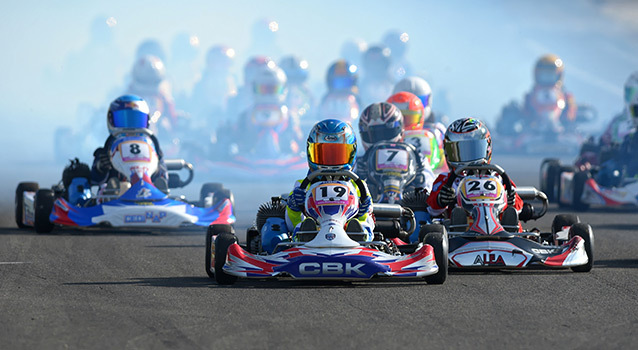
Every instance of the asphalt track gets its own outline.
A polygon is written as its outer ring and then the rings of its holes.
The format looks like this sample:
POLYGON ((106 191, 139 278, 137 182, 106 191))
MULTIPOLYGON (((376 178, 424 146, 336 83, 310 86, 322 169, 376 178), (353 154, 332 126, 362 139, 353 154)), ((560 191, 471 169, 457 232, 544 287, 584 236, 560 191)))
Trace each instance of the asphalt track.
MULTIPOLYGON (((574 273, 569 270, 451 273, 444 285, 428 285, 421 281, 403 280, 377 280, 353 283, 304 283, 291 280, 243 280, 231 287, 218 286, 206 276, 204 268, 204 234, 200 231, 180 231, 158 232, 56 230, 51 235, 40 235, 28 230, 17 230, 13 217, 13 197, 17 181, 35 179, 48 186, 59 178, 61 166, 21 165, 2 176, 0 210, 0 349, 62 348, 85 349, 177 348, 181 349, 308 348, 529 348, 594 349, 633 348, 638 341, 638 219, 635 210, 594 209, 579 216, 594 227, 596 264, 590 273, 574 273)), ((290 187, 288 183, 269 185, 229 183, 238 204, 238 231, 242 232, 253 221, 257 204, 290 187)), ((537 185, 539 158, 503 157, 498 159, 518 185, 537 185)), ((543 219, 530 224, 546 231, 558 209, 554 206, 543 219)))

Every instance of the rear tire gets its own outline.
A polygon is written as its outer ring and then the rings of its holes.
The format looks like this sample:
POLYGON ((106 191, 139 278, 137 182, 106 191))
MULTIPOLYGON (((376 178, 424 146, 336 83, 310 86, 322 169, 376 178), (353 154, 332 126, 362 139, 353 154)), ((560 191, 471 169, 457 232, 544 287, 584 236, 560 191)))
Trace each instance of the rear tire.
MULTIPOLYGON (((575 172, 575 171, 574 167, 570 166, 561 166, 556 177, 556 184, 555 186, 556 192, 555 194, 557 203, 560 208, 565 208, 570 207, 570 204, 561 202, 561 197, 563 189, 562 190, 561 183, 561 174, 565 172, 575 172)), ((572 181, 572 185, 573 187, 573 183, 572 181)))
POLYGON ((55 199, 55 194, 53 190, 47 189, 39 189, 36 193, 34 203, 35 210, 34 219, 34 228, 37 233, 49 233, 53 230, 54 226, 50 220, 50 216, 52 212, 53 206, 55 199))
POLYGON ((448 242, 447 233, 445 227, 441 225, 423 225, 419 234, 420 236, 424 233, 423 243, 431 245, 434 250, 435 259, 439 269, 438 273, 423 277, 428 284, 443 284, 447 278, 448 268, 448 242))
POLYGON ((594 237, 592 229, 590 225, 582 223, 578 223, 573 225, 570 229, 570 238, 575 236, 579 236, 583 238, 586 252, 588 259, 587 264, 579 266, 571 267, 572 271, 577 272, 588 272, 592 270, 594 259, 594 237))
POLYGON ((15 200, 15 217, 16 223, 19 228, 27 228, 28 226, 24 225, 23 221, 24 219, 24 192, 34 192, 38 191, 39 187, 38 183, 34 182, 22 182, 17 185, 15 200))
MULTIPOLYGON (((215 279, 216 244, 215 244, 217 236, 223 233, 233 233, 233 228, 229 225, 219 224, 215 224, 209 226, 207 230, 206 237, 206 253, 205 258, 206 270, 207 274, 211 279, 215 279)), ((224 258, 225 261, 225 255, 224 258)))
POLYGON ((223 185, 220 183, 204 183, 200 191, 200 202, 202 207, 204 207, 206 197, 211 193, 215 193, 222 189, 223 189, 223 185))
POLYGON ((547 195, 549 201, 552 202, 556 201, 557 196, 556 185, 558 178, 560 174, 560 164, 558 159, 544 159, 541 165, 540 187, 541 191, 547 195))
POLYGON ((554 217, 552 223, 551 229, 553 234, 557 234, 556 233, 563 230, 561 229, 566 226, 572 226, 577 223, 580 223, 580 220, 578 216, 574 214, 559 214, 554 217))
POLYGON ((573 200, 572 198, 573 207, 578 211, 584 211, 588 210, 590 205, 582 201, 582 195, 585 187, 585 183, 590 177, 588 170, 583 172, 578 172, 574 174, 573 183, 573 200))

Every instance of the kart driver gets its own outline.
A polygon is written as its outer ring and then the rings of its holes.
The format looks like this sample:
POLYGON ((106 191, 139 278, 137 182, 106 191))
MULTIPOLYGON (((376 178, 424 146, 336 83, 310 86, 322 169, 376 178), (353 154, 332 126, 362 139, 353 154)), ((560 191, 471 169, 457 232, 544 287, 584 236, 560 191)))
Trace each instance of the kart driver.
POLYGON ((608 160, 602 164, 600 170, 596 176, 596 180, 598 184, 604 187, 611 187, 621 185, 621 181, 625 178, 638 177, 638 160, 635 156, 638 152, 638 134, 636 131, 638 127, 638 94, 634 94, 630 102, 627 107, 628 111, 633 123, 634 127, 633 131, 627 135, 625 137, 617 152, 608 160))
MULTIPOLYGON (((393 104, 385 102, 371 104, 363 111, 359 120, 359 130, 364 148, 366 152, 364 156, 360 158, 357 164, 357 174, 363 179, 368 179, 370 171, 368 161, 371 156, 368 152, 373 145, 382 141, 386 141, 408 146, 412 151, 412 158, 415 159, 416 167, 416 176, 410 183, 406 184, 406 188, 402 189, 405 192, 414 188, 422 188, 428 193, 431 191, 433 182, 435 176, 430 168, 428 163, 421 152, 408 143, 404 142, 404 123, 406 116, 404 116, 399 108, 393 104)), ((418 102, 418 106, 421 106, 419 98, 411 94, 418 102)), ((408 118, 414 117, 410 114, 408 118)))
POLYGON ((167 168, 164 162, 163 154, 159 146, 159 142, 149 129, 149 106, 143 99, 135 95, 123 95, 114 100, 110 105, 107 116, 107 124, 110 134, 103 147, 96 149, 94 153, 94 159, 91 171, 91 182, 100 186, 109 182, 107 188, 120 188, 110 181, 112 179, 118 179, 121 175, 118 171, 113 168, 110 160, 109 151, 116 135, 129 132, 138 132, 142 130, 148 133, 152 141, 159 160, 157 171, 151 175, 154 185, 159 189, 165 192, 168 192, 168 177, 167 168))
MULTIPOLYGON (((356 159, 357 145, 354 129, 348 123, 333 119, 327 119, 318 123, 311 129, 307 141, 307 158, 310 172, 321 170, 353 170, 356 159)), ((289 232, 293 232, 293 240, 295 240, 295 233, 300 230, 305 231, 317 231, 317 225, 313 218, 307 218, 302 222, 302 210, 305 204, 306 192, 308 188, 300 188, 301 180, 298 180, 287 201, 286 220, 289 232)), ((361 199, 357 215, 346 224, 346 232, 365 232, 371 240, 373 233, 374 221, 371 215, 372 209, 372 199, 366 186, 367 197, 361 199)), ((312 181, 322 181, 321 176, 312 181)), ((359 190, 356 186, 359 195, 359 190)))
MULTIPOLYGON (((445 134, 444 145, 444 150, 449 169, 453 172, 458 167, 469 165, 489 164, 491 162, 492 148, 490 133, 484 123, 477 119, 471 118, 463 118, 455 121, 449 126, 445 134)), ((457 177, 452 186, 446 185, 451 172, 440 173, 434 183, 432 191, 427 200, 428 210, 433 217, 442 215, 447 209, 448 217, 456 200, 456 189, 463 176, 457 177)), ((523 200, 513 191, 507 194, 507 201, 508 205, 514 204, 517 213, 521 214, 523 207, 523 200)), ((513 181, 511 186, 515 188, 513 181)))

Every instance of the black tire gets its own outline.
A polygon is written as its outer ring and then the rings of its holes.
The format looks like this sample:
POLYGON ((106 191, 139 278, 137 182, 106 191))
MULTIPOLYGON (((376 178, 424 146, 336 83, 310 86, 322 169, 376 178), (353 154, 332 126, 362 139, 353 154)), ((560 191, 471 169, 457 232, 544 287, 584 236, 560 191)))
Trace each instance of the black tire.
POLYGON ((35 210, 34 217, 34 228, 37 233, 49 233, 53 230, 54 226, 51 222, 49 218, 52 211, 55 198, 55 194, 53 190, 47 189, 39 189, 36 193, 34 203, 35 210))
POLYGON ((233 193, 228 189, 223 188, 215 194, 215 202, 218 203, 223 200, 225 199, 229 199, 233 207, 235 206, 233 193))
POLYGON ((552 234, 554 234, 562 230, 563 227, 568 226, 572 226, 577 223, 580 223, 580 220, 578 216, 574 214, 560 214, 555 216, 552 222, 551 230, 552 234))
POLYGON ((16 223, 19 228, 26 228, 29 226, 23 225, 24 213, 24 199, 23 192, 34 192, 38 191, 39 187, 38 183, 34 182, 22 182, 18 184, 16 189, 15 202, 15 217, 16 223))
POLYGON ((440 270, 435 274, 423 277, 428 284, 443 284, 447 278, 448 270, 448 242, 447 233, 445 227, 441 225, 422 225, 420 231, 420 235, 424 233, 423 243, 431 245, 433 248, 436 262, 440 270))
POLYGON ((558 159, 544 159, 541 165, 540 184, 540 190, 546 194, 549 201, 552 202, 556 201, 557 196, 556 191, 556 185, 559 178, 560 172, 560 164, 558 159))
POLYGON ((578 223, 573 225, 570 229, 570 238, 575 236, 579 236, 583 238, 586 252, 588 259, 588 263, 584 265, 572 267, 572 271, 577 272, 588 272, 592 270, 594 259, 594 237, 592 229, 590 225, 582 223, 578 223))
POLYGON ((213 224, 208 227, 206 235, 206 253, 205 258, 206 270, 207 274, 211 279, 215 279, 215 268, 214 264, 216 255, 215 247, 216 237, 222 233, 233 233, 233 229, 230 225, 218 224, 213 224))
POLYGON ((588 170, 583 172, 578 172, 574 174, 573 183, 573 192, 572 204, 574 208, 578 211, 585 211, 589 209, 590 205, 582 201, 582 195, 585 187, 585 183, 590 177, 588 170))
POLYGON ((570 207, 570 204, 568 203, 561 202, 561 194, 563 190, 561 186, 561 174, 564 172, 575 172, 575 171, 574 167, 570 166, 561 166, 555 179, 555 197, 559 207, 561 208, 565 208, 570 207))
POLYGON ((217 236, 215 243, 215 261, 214 265, 215 271, 215 276, 216 282, 220 285, 232 285, 237 281, 238 277, 233 275, 226 274, 223 270, 227 254, 228 249, 232 244, 237 243, 237 238, 234 234, 230 233, 222 233, 217 236))
POLYGON ((200 202, 202 206, 204 206, 205 200, 209 193, 215 193, 222 189, 223 189, 223 185, 220 183, 204 183, 200 191, 200 202))

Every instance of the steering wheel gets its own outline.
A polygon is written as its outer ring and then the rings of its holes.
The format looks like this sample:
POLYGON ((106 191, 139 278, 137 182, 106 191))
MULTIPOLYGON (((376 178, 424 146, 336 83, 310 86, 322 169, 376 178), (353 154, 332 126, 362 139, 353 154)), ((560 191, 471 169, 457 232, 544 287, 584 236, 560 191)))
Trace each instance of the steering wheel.
MULTIPOLYGON (((508 193, 512 193, 513 186, 511 181, 509 177, 503 168, 495 164, 480 164, 478 165, 468 165, 457 168, 454 172, 451 173, 445 185, 446 186, 451 187, 456 179, 464 172, 470 170, 490 170, 496 172, 503 179, 503 183, 505 188, 508 193)), ((507 202, 508 206, 512 206, 515 204, 507 202)))
POLYGON ((365 185, 361 179, 353 172, 349 170, 321 170, 321 169, 307 175, 300 185, 301 188, 306 189, 312 180, 316 179, 319 176, 341 176, 346 177, 354 181, 360 193, 359 202, 361 204, 363 198, 366 198, 368 195, 367 189, 365 185))

